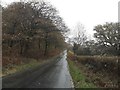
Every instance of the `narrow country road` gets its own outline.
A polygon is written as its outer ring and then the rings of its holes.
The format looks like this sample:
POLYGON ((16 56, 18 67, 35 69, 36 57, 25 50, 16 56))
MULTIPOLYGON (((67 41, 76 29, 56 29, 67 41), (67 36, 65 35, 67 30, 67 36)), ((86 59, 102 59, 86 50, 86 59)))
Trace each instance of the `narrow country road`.
POLYGON ((66 59, 67 51, 64 51, 62 55, 61 54, 61 58, 59 58, 60 60, 50 68, 38 78, 36 78, 38 79, 34 81, 28 86, 26 87, 29 88, 73 88, 72 79, 69 72, 68 68, 68 64, 66 59))

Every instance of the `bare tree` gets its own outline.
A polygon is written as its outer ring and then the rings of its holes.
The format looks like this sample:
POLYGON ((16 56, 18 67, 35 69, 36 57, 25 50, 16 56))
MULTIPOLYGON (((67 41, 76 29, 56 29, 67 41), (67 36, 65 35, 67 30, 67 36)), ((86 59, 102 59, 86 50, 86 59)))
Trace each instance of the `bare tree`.
POLYGON ((74 37, 74 42, 80 45, 81 46, 83 46, 85 43, 87 39, 87 35, 86 37, 85 32, 86 32, 83 25, 79 23, 76 25, 74 32, 75 30, 76 34, 74 37))
POLYGON ((60 16, 59 17, 58 12, 50 3, 42 1, 38 2, 34 2, 34 1, 29 2, 25 1, 26 2, 21 2, 13 3, 9 5, 5 8, 3 10, 3 42, 8 42, 8 46, 11 47, 18 45, 20 49, 20 54, 24 54, 23 55, 28 52, 28 51, 32 45, 32 43, 34 47, 35 45, 31 42, 37 42, 37 45, 39 52, 41 48, 41 45, 44 50, 44 51, 42 50, 42 54, 43 52, 45 57, 46 56, 49 49, 47 48, 50 46, 56 46, 60 47, 59 42, 61 42, 61 47, 64 41, 64 34, 68 29, 67 27, 60 16), (52 41, 53 39, 55 42, 54 44, 52 41), (51 34, 52 33, 54 34, 51 34), (55 35, 56 34, 58 35, 55 35))

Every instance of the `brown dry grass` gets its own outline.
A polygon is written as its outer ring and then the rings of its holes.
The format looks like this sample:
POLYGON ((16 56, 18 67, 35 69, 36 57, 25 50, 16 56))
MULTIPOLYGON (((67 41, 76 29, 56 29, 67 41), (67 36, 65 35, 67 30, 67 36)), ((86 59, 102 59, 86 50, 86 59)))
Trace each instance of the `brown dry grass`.
POLYGON ((98 56, 77 56, 72 53, 73 52, 68 52, 68 58, 76 63, 76 67, 77 65, 87 78, 87 80, 86 81, 94 83, 97 87, 110 88, 115 88, 119 86, 118 83, 119 76, 118 75, 118 62, 120 59, 120 57, 116 57, 110 56, 112 57, 98 56))

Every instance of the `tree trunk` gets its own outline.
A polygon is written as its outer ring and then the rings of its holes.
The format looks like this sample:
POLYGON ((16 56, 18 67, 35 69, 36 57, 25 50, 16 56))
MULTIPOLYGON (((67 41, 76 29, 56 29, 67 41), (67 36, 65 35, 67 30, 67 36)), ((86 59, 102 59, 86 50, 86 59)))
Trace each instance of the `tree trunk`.
POLYGON ((48 39, 47 41, 48 35, 47 31, 46 33, 45 40, 45 47, 44 56, 48 55, 47 54, 48 44, 48 39))
POLYGON ((40 40, 39 38, 38 45, 40 51, 41 44, 40 46, 40 40))
POLYGON ((23 52, 23 43, 20 39, 20 53, 22 56, 23 52))

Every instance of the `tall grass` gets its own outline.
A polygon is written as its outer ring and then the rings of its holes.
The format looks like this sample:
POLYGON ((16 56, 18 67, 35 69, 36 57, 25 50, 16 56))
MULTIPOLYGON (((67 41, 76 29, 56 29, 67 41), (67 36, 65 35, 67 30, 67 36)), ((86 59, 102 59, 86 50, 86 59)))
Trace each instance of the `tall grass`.
POLYGON ((74 53, 70 51, 69 53, 68 51, 68 58, 75 63, 76 63, 76 64, 79 68, 81 64, 82 66, 80 67, 84 70, 81 71, 85 72, 86 76, 91 78, 89 79, 95 83, 98 83, 95 85, 97 85, 101 87, 118 87, 119 85, 118 80, 120 80, 119 73, 120 75, 119 70, 120 62, 119 64, 120 57, 114 56, 79 56, 72 54, 74 53), (92 75, 94 76, 91 76, 92 75), (101 78, 98 78, 99 77, 101 78))
POLYGON ((116 56, 112 57, 100 56, 78 56, 76 57, 78 62, 80 62, 85 65, 85 64, 90 66, 92 68, 98 70, 104 70, 108 72, 115 73, 113 74, 118 74, 118 62, 120 59, 120 57, 114 57, 116 56))
POLYGON ((91 68, 98 70, 103 70, 116 74, 118 74, 118 68, 119 64, 118 66, 120 58, 120 57, 114 56, 77 56, 75 55, 71 52, 68 53, 68 58, 70 58, 70 59, 81 63, 85 65, 87 65, 91 68))

